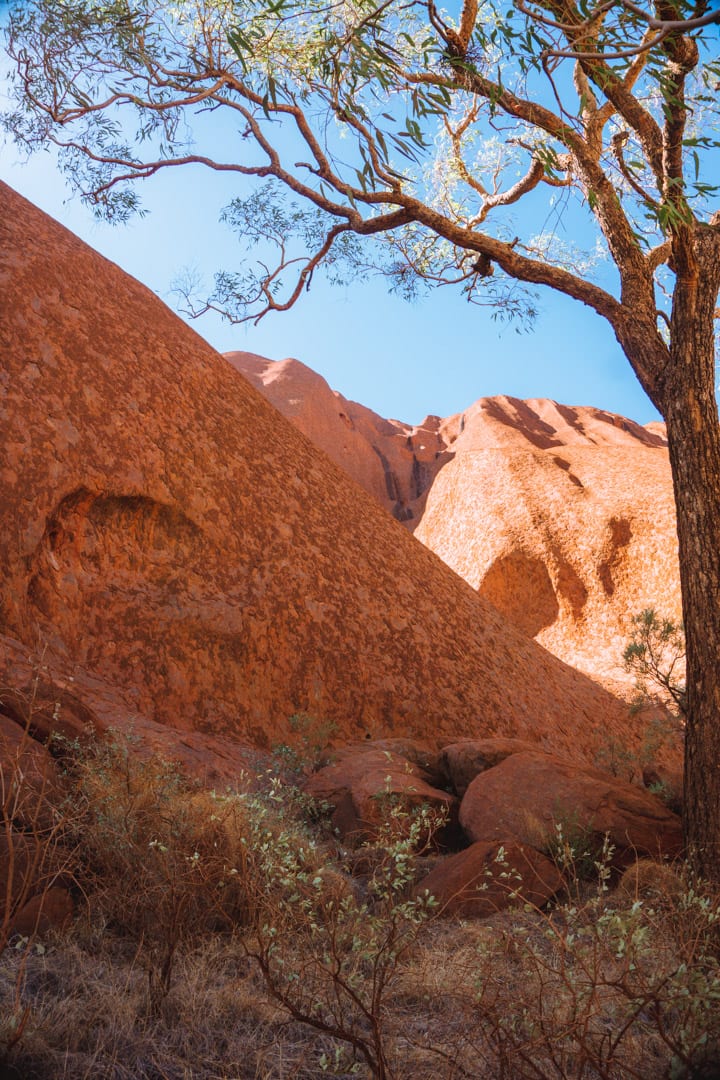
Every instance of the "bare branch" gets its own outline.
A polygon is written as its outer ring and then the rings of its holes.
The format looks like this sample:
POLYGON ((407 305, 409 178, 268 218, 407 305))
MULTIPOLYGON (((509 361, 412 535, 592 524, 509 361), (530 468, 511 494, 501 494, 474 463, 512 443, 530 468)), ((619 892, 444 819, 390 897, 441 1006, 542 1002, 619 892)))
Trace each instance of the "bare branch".
POLYGON ((459 35, 460 42, 462 49, 466 52, 476 25, 478 10, 478 0, 464 0, 461 16, 459 35))
POLYGON ((658 46, 670 36, 679 32, 683 34, 716 23, 720 23, 720 11, 713 11, 687 19, 657 18, 639 4, 629 0, 606 0, 593 11, 588 18, 579 23, 568 23, 553 19, 531 7, 523 0, 516 0, 516 7, 534 21, 549 28, 556 29, 577 42, 586 38, 594 38, 599 24, 610 11, 619 8, 631 12, 640 18, 653 33, 646 34, 640 42, 624 49, 612 50, 596 50, 577 47, 571 48, 549 47, 544 54, 553 59, 564 58, 607 61, 635 57, 658 46))
POLYGON ((665 241, 650 251, 647 256, 648 264, 653 273, 660 266, 668 263, 672 253, 672 246, 670 241, 665 241))
POLYGON ((621 174, 628 184, 645 203, 651 206, 658 206, 657 200, 648 194, 635 178, 628 168, 624 158, 623 148, 629 137, 629 132, 625 131, 621 131, 612 136, 611 142, 611 146, 621 174))

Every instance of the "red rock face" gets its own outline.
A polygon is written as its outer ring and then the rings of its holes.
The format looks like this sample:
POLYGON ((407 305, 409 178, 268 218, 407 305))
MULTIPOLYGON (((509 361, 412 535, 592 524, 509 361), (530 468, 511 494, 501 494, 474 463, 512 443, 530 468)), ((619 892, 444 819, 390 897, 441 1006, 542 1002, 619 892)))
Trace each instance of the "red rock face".
POLYGON ((587 756, 606 731, 624 738, 628 723, 619 702, 506 624, 497 611, 398 524, 272 407, 247 381, 149 292, 5 186, 0 234, 2 458, 0 462, 0 632, 4 637, 0 666, 5 685, 28 690, 34 669, 48 688, 47 714, 54 700, 93 710, 101 726, 135 717, 137 722, 244 738, 259 746, 286 740, 288 717, 300 710, 336 722, 338 737, 412 733, 503 734, 547 741, 573 756, 587 756))
POLYGON ((682 848, 681 820, 652 794, 596 769, 580 767, 547 754, 521 752, 511 755, 498 765, 478 774, 468 787, 460 806, 460 822, 471 841, 505 840, 510 837, 536 848, 551 847, 557 837, 556 826, 561 827, 563 839, 576 845, 591 842, 599 849, 606 834, 614 848, 613 859, 616 866, 628 865, 639 856, 678 858, 682 848))
POLYGON ((482 398, 463 413, 448 418, 428 417, 419 428, 384 419, 332 392, 325 381, 294 359, 276 363, 242 352, 227 356, 290 419, 522 632, 536 639, 561 659, 613 685, 628 685, 620 659, 631 632, 630 618, 650 606, 673 618, 681 617, 674 505, 663 424, 653 423, 646 427, 599 409, 563 406, 548 400, 522 400, 506 397, 482 398))
POLYGON ((631 618, 649 606, 679 620, 680 594, 674 507, 667 451, 639 444, 634 446, 564 446, 561 451, 494 449, 459 455, 438 475, 416 534, 517 626, 567 662, 609 682, 626 680, 621 658, 631 632, 631 618))
POLYGON ((436 867, 413 888, 412 895, 416 898, 434 896, 438 915, 485 918, 505 908, 528 903, 538 908, 563 889, 563 877, 550 859, 530 847, 509 840, 504 843, 477 841, 461 852, 440 860, 436 867))
POLYGON ((428 417, 424 423, 415 427, 393 420, 386 420, 363 406, 348 400, 330 388, 325 379, 297 360, 287 359, 276 363, 251 353, 231 351, 225 358, 252 383, 286 417, 374 497, 397 519, 413 528, 420 518, 428 489, 440 466, 449 459, 446 441, 439 429, 440 418, 428 417))

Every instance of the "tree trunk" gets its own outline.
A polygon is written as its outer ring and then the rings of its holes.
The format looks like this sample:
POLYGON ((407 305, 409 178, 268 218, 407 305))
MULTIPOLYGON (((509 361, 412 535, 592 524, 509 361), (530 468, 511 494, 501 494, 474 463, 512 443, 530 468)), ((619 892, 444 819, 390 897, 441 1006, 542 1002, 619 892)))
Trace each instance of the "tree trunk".
POLYGON ((715 391, 715 369, 713 315, 718 286, 718 254, 712 241, 704 252, 701 238, 695 273, 678 275, 674 299, 670 361, 661 393, 667 432, 676 506, 683 612, 687 649, 687 717, 685 757, 684 827, 688 856, 694 868, 703 876, 720 883, 720 429, 715 391))

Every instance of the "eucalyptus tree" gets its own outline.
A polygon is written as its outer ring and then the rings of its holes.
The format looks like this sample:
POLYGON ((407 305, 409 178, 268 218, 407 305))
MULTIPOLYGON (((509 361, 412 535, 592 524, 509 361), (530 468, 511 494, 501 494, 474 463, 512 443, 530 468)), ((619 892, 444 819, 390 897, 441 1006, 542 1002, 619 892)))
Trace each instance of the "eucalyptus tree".
MULTIPOLYGON (((228 223, 259 249, 260 262, 220 271, 205 304, 237 319, 254 318, 295 305, 318 272, 340 280, 376 269, 405 295, 426 287, 454 285, 472 302, 496 304, 503 314, 532 313, 541 286, 586 305, 609 324, 644 390, 666 421, 677 512, 684 622, 687 638, 686 837, 697 870, 720 881, 720 432, 715 391, 714 319, 720 282, 720 216, 716 204, 718 62, 714 54, 718 15, 702 0, 484 0, 467 0, 449 12, 426 0, 28 0, 13 7, 8 37, 16 98, 5 124, 28 146, 56 143, 63 167, 101 214, 120 221, 140 207, 136 181, 190 163, 238 175, 238 195, 224 211, 228 223), (578 236, 593 232, 589 253, 560 242, 546 223, 563 213, 578 236)), ((466 348, 447 328, 450 350, 466 348)), ((593 362, 586 347, 579 362, 593 362)))

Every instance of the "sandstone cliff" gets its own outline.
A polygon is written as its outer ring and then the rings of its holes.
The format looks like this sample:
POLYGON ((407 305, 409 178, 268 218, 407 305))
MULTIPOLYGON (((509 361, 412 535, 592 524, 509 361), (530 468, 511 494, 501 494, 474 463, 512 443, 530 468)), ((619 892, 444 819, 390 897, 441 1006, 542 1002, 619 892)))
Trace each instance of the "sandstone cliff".
POLYGON ((414 527, 421 515, 426 493, 441 464, 448 460, 448 447, 439 427, 439 417, 430 417, 421 425, 415 427, 393 420, 386 420, 358 403, 350 401, 331 389, 324 378, 296 359, 287 359, 277 363, 247 352, 232 352, 225 354, 230 363, 255 385, 276 408, 370 493, 398 520, 414 527))
POLYGON ((88 707, 105 717, 137 715, 149 723, 250 739, 261 746, 284 736, 289 715, 301 709, 336 721, 341 736, 413 731, 517 734, 583 756, 609 732, 622 736, 628 720, 616 699, 533 643, 387 514, 284 418, 238 373, 148 291, 5 186, 0 234, 2 456, 0 460, 0 634, 0 677, 6 687, 30 694, 28 671, 40 671, 49 716, 88 707))
POLYGON ((482 398, 462 413, 444 419, 432 416, 416 427, 384 419, 331 391, 326 382, 297 360, 273 362, 242 352, 227 356, 291 420, 514 624, 562 659, 614 685, 628 684, 621 662, 632 616, 650 605, 677 619, 681 614, 673 495, 663 425, 655 422, 646 427, 600 409, 562 406, 550 400, 522 400, 506 397, 482 398))

